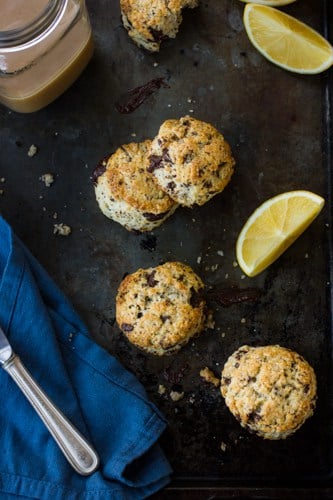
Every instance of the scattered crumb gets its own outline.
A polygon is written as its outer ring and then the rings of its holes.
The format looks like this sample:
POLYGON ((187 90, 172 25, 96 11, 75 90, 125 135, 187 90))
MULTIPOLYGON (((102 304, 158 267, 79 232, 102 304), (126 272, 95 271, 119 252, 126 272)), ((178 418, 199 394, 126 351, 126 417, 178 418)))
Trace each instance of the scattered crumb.
POLYGON ((49 173, 44 173, 40 178, 41 181, 44 182, 44 183, 46 187, 50 187, 54 181, 54 177, 53 174, 49 173))
POLYGON ((245 279, 246 277, 243 273, 240 277, 241 280, 245 279))
POLYGON ((170 393, 170 397, 172 400, 172 401, 176 402, 180 400, 184 397, 184 392, 171 391, 170 393))
POLYGON ((192 109, 189 110, 190 113, 194 113, 194 110, 192 109))
POLYGON ((162 384, 160 384, 158 388, 158 394, 162 395, 165 394, 166 391, 166 387, 162 384))
POLYGON ((218 264, 213 265, 211 267, 211 271, 215 272, 218 268, 218 264))
POLYGON ((223 452, 225 452, 227 447, 227 446, 222 440, 220 447, 223 452))
POLYGON ((233 267, 238 267, 238 263, 235 261, 233 261, 233 267))
POLYGON ((246 318, 242 317, 244 318, 241 318, 240 322, 244 324, 245 322, 246 324, 246 318))
POLYGON ((3 195, 4 194, 4 190, 2 189, 0 189, 0 195, 3 195))
POLYGON ((216 387, 219 387, 220 385, 220 379, 218 379, 212 371, 207 367, 206 367, 200 370, 200 376, 207 382, 212 384, 216 387))
POLYGON ((6 181, 5 177, 1 177, 0 180, 1 183, 4 183, 6 181))
POLYGON ((215 322, 213 317, 213 313, 210 309, 207 313, 206 318, 205 327, 209 329, 214 329, 215 325, 215 322))
POLYGON ((58 216, 57 212, 54 212, 53 217, 53 219, 57 219, 58 217, 58 216))
POLYGON ((193 394, 191 397, 190 395, 189 402, 190 404, 194 404, 195 402, 195 397, 193 394))
POLYGON ((157 67, 160 65, 156 62, 154 62, 153 65, 153 67, 157 67))
POLYGON ((310 258, 309 257, 309 255, 307 252, 304 257, 306 259, 310 258))
POLYGON ((218 249, 217 254, 222 257, 224 256, 224 254, 223 250, 219 250, 218 249))
POLYGON ((38 150, 38 148, 33 144, 32 144, 29 149, 27 153, 28 156, 31 157, 35 156, 37 154, 38 150))
POLYGON ((167 105, 170 109, 172 105, 170 104, 167 105))
POLYGON ((68 236, 71 232, 71 227, 65 224, 61 223, 57 224, 54 224, 54 228, 53 233, 56 234, 63 236, 68 236))
POLYGON ((229 275, 227 272, 225 275, 225 279, 228 279, 229 275))
POLYGON ((226 333, 224 332, 223 333, 222 331, 221 336, 223 339, 226 335, 226 333))
POLYGON ((132 138, 133 137, 136 137, 136 133, 131 133, 132 138))

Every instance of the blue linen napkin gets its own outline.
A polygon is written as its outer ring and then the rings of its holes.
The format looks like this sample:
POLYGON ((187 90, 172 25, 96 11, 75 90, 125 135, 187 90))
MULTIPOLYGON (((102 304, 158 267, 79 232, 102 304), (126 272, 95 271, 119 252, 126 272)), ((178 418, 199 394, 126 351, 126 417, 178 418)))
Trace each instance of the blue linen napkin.
POLYGON ((137 499, 146 498, 157 491, 169 482, 171 468, 157 442, 166 425, 165 420, 154 405, 149 401, 142 386, 133 375, 123 368, 119 362, 89 338, 86 328, 68 301, 36 260, 13 232, 5 220, 0 216, 0 323, 15 350, 33 376, 54 402, 92 444, 100 457, 101 467, 89 477, 80 476, 71 468, 46 428, 19 389, 4 370, 0 370, 0 498, 30 498, 60 500, 137 499))

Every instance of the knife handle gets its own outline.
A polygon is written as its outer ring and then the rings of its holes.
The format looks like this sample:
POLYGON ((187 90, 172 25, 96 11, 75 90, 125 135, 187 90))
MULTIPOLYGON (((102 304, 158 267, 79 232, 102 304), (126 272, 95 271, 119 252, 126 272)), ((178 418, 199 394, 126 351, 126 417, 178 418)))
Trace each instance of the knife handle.
POLYGON ((88 475, 95 471, 99 464, 99 460, 98 456, 92 447, 82 435, 54 404, 44 392, 25 367, 18 356, 14 354, 7 362, 5 362, 2 366, 12 378, 21 390, 36 411, 55 440, 66 458, 73 468, 81 475, 88 475))

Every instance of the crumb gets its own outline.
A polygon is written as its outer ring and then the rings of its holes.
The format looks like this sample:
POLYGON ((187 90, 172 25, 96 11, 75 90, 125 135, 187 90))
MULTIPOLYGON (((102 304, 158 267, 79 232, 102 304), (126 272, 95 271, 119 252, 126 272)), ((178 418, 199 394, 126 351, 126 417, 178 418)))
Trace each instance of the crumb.
POLYGON ((170 104, 167 105, 170 109, 172 105, 170 104))
POLYGON ((171 391, 170 393, 170 397, 172 400, 172 401, 176 402, 180 400, 184 397, 184 392, 171 391))
POLYGON ((206 367, 200 370, 200 376, 207 382, 212 384, 216 387, 219 387, 220 385, 220 381, 208 367, 206 367))
POLYGON ((38 150, 38 148, 33 144, 32 144, 29 149, 27 153, 28 156, 31 157, 35 156, 37 154, 38 150))
POLYGON ((213 313, 210 309, 210 311, 208 311, 206 318, 205 327, 209 329, 214 329, 215 325, 215 322, 213 318, 213 313))
POLYGON ((243 317, 240 321, 242 322, 240 323, 244 323, 242 324, 246 323, 246 318, 243 317))
POLYGON ((194 404, 195 402, 195 397, 193 394, 191 397, 190 395, 189 402, 190 404, 194 404))
POLYGON ((158 67, 159 64, 156 62, 154 62, 153 65, 153 67, 158 67))
POLYGON ((238 267, 238 263, 235 261, 233 261, 233 267, 238 267))
POLYGON ((226 335, 226 333, 224 332, 223 333, 222 331, 221 336, 223 339, 226 335))
POLYGON ((162 384, 160 384, 158 388, 158 394, 162 395, 165 394, 166 390, 165 386, 162 384))
POLYGON ((218 264, 213 265, 211 267, 211 271, 215 272, 217 270, 218 266, 218 264))
POLYGON ((219 250, 218 249, 217 254, 222 257, 224 256, 224 254, 223 250, 219 250))
POLYGON ((190 113, 194 113, 194 110, 192 109, 189 110, 190 113))
POLYGON ((246 277, 243 273, 240 277, 241 280, 242 278, 242 280, 246 278, 246 277))
POLYGON ((2 189, 0 189, 0 195, 3 195, 4 194, 4 190, 2 189))
POLYGON ((53 219, 57 219, 58 217, 58 216, 57 212, 54 212, 53 217, 53 219))
POLYGON ((197 264, 200 264, 202 260, 202 258, 203 257, 199 256, 197 258, 197 264))
POLYGON ((54 224, 54 228, 53 233, 56 234, 63 236, 68 236, 71 232, 71 227, 65 224, 61 223, 57 224, 54 224))
POLYGON ((50 187, 54 181, 54 177, 53 174, 49 173, 45 173, 47 174, 43 174, 40 178, 41 181, 44 182, 44 183, 46 187, 50 187))
POLYGON ((228 279, 229 275, 227 272, 225 275, 225 279, 228 279))
POLYGON ((6 177, 1 177, 0 180, 1 183, 4 183, 6 179, 4 178, 6 177))
POLYGON ((309 256, 307 252, 304 257, 305 259, 309 258, 309 256))
POLYGON ((227 447, 225 443, 222 441, 220 447, 223 452, 225 452, 227 447))

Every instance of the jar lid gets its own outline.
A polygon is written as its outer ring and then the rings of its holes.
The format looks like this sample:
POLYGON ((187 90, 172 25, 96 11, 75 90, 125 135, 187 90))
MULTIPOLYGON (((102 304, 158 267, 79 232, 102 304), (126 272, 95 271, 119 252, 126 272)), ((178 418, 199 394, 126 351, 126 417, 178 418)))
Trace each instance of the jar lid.
POLYGON ((4 0, 0 0, 0 47, 11 47, 15 45, 24 43, 40 35, 53 21, 59 12, 65 0, 18 0, 12 1, 4 0))

